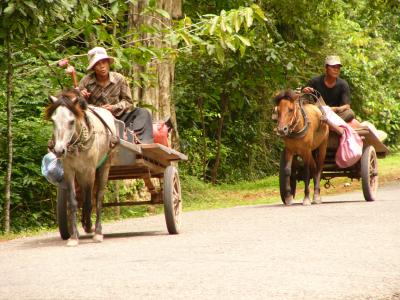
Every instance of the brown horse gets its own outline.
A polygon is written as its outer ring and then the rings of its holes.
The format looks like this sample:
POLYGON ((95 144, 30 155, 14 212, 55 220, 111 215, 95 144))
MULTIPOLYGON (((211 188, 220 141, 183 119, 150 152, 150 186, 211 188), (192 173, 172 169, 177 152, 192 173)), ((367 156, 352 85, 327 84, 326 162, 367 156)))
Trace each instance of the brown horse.
POLYGON ((83 202, 82 219, 85 231, 89 233, 92 229, 91 216, 92 198, 95 198, 96 210, 96 219, 94 241, 99 242, 103 240, 101 221, 101 211, 105 187, 107 183, 110 164, 110 155, 114 145, 116 134, 114 119, 111 113, 105 109, 101 108, 88 107, 87 103, 76 90, 68 90, 62 92, 58 97, 50 96, 51 104, 47 107, 45 117, 53 122, 53 139, 50 148, 62 162, 64 170, 64 179, 60 184, 58 192, 65 195, 61 201, 67 201, 69 224, 72 232, 62 235, 63 238, 69 238, 67 246, 76 246, 78 242, 78 234, 76 222, 78 203, 76 197, 75 180, 79 186, 83 202))
POLYGON ((309 189, 310 175, 313 177, 314 187, 313 203, 321 203, 320 190, 320 181, 323 165, 325 159, 329 130, 328 126, 325 122, 321 120, 322 114, 321 110, 314 104, 306 103, 301 95, 297 94, 289 90, 279 93, 274 99, 277 111, 277 132, 283 138, 285 145, 284 164, 284 182, 282 199, 286 205, 292 204, 294 193, 293 187, 291 187, 292 164, 294 156, 297 155, 303 159, 304 167, 305 195, 303 201, 303 205, 310 205, 309 189))

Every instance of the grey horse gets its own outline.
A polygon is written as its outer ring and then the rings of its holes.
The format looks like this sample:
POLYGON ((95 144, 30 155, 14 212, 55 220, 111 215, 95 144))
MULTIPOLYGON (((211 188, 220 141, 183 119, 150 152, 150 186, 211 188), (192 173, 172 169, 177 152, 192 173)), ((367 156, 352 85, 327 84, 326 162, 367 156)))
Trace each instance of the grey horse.
POLYGON ((45 113, 45 117, 53 122, 53 137, 50 148, 62 162, 64 170, 64 179, 62 183, 64 187, 68 210, 68 221, 70 229, 70 236, 66 246, 74 246, 78 245, 77 215, 78 205, 76 189, 76 184, 79 188, 79 192, 82 199, 82 223, 86 232, 92 232, 91 211, 93 202, 96 206, 96 219, 93 240, 97 242, 102 242, 103 238, 101 222, 101 211, 105 188, 107 183, 110 166, 110 156, 117 140, 114 118, 108 110, 97 107, 89 107, 78 91, 72 89, 61 92, 57 97, 49 96, 51 102, 45 113))

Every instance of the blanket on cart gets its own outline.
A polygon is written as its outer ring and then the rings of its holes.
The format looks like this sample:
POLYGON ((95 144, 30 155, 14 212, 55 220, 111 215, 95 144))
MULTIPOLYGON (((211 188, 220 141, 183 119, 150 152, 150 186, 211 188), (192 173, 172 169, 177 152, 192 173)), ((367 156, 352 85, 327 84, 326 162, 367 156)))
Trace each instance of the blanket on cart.
POLYGON ((337 150, 335 155, 335 159, 337 166, 341 168, 345 168, 349 167, 353 165, 360 159, 362 154, 363 144, 361 137, 356 133, 352 127, 348 124, 340 117, 328 106, 322 106, 326 114, 326 118, 334 124, 344 129, 343 135, 340 138, 339 146, 337 150))

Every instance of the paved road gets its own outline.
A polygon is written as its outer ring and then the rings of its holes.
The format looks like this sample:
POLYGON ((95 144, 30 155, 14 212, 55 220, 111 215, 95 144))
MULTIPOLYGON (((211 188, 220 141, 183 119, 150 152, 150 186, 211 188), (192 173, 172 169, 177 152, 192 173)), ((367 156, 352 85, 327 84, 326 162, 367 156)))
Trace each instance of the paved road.
POLYGON ((77 248, 67 248, 56 233, 0 243, 0 299, 372 299, 400 299, 400 184, 380 188, 379 201, 371 203, 364 202, 361 192, 325 198, 325 203, 318 206, 304 207, 298 204, 288 208, 281 205, 264 205, 184 213, 184 232, 176 236, 167 235, 163 216, 158 216, 112 223, 104 225, 105 239, 102 244, 94 244, 88 236, 84 237, 77 248))

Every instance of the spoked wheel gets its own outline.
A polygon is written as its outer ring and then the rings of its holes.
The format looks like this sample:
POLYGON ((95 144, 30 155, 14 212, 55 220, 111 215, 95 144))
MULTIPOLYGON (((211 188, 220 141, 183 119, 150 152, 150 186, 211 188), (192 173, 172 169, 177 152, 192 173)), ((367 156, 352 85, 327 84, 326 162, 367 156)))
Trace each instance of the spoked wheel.
POLYGON ((365 148, 362 155, 361 160, 361 172, 362 188, 365 200, 368 201, 375 201, 377 193, 378 185, 378 167, 377 156, 374 147, 370 145, 365 148))
POLYGON ((180 232, 182 207, 181 189, 179 177, 177 169, 173 166, 168 166, 164 173, 163 197, 164 207, 164 211, 168 232, 171 234, 177 234, 180 232))
POLYGON ((62 239, 67 241, 70 237, 70 231, 68 219, 68 208, 67 197, 67 193, 66 189, 64 189, 59 185, 57 189, 57 220, 60 234, 62 239))
MULTIPOLYGON (((281 199, 284 204, 286 204, 285 199, 285 167, 286 163, 285 154, 285 149, 281 154, 280 162, 279 179, 280 193, 281 199)), ((296 160, 297 159, 293 158, 292 166, 292 170, 290 180, 290 185, 291 193, 293 196, 293 200, 295 197, 297 180, 296 182, 296 160)))

